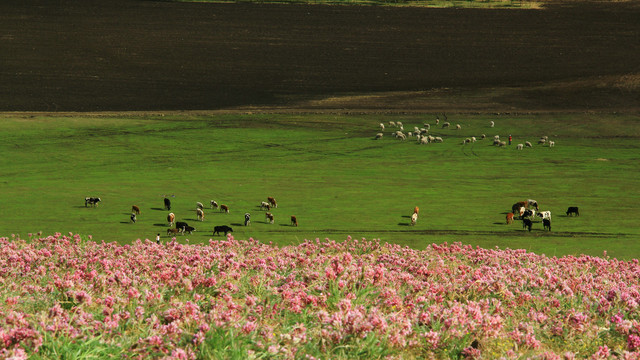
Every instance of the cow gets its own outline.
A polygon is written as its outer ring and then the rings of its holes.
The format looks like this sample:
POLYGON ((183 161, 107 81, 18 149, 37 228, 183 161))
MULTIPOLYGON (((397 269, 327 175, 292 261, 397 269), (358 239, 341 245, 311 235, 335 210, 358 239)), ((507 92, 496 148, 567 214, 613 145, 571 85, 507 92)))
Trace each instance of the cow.
POLYGON ((141 214, 140 213, 140 209, 137 205, 133 205, 131 211, 137 215, 141 214))
POLYGON ((275 199, 275 198, 272 197, 268 197, 268 201, 271 206, 271 207, 276 208, 277 208, 277 203, 275 199))
POLYGON ((266 212, 265 215, 267 221, 271 224, 275 223, 274 222, 274 215, 272 213, 266 212))
POLYGON ((411 219, 411 224, 413 227, 416 223, 418 218, 418 214, 417 213, 413 213, 415 214, 412 214, 411 219))
POLYGON ((567 216, 572 215, 579 216, 579 208, 577 207, 568 207, 568 211, 567 209, 566 214, 567 216))
POLYGON ((551 219, 551 212, 549 211, 541 211, 543 212, 538 212, 537 215, 538 216, 544 220, 545 219, 551 219))
POLYGON ((249 213, 245 213, 244 216, 244 226, 246 226, 250 225, 250 219, 251 215, 249 213))
POLYGON ((226 236, 228 232, 233 232, 233 230, 231 227, 224 225, 222 226, 215 226, 214 228, 213 235, 220 234, 218 233, 223 232, 226 236))
POLYGON ((510 224, 513 223, 514 217, 514 213, 508 213, 506 216, 506 224, 510 224))
POLYGON ((527 210, 526 209, 522 215, 523 219, 524 218, 534 217, 537 211, 530 209, 527 210))
POLYGON ((551 222, 550 218, 548 219, 543 219, 543 226, 545 230, 551 231, 551 222))
POLYGON ((290 218, 291 224, 292 226, 296 226, 296 227, 298 226, 298 222, 296 216, 292 215, 290 218))
POLYGON ((167 217, 167 221, 169 224, 169 226, 172 226, 174 224, 175 220, 175 214, 173 213, 169 213, 167 217))
POLYGON ((528 228, 529 232, 531 231, 532 225, 532 221, 530 219, 526 218, 524 218, 523 221, 523 228, 528 228))
POLYGON ((223 204, 221 206, 220 204, 220 209, 221 213, 223 210, 225 213, 229 213, 229 207, 227 205, 223 204))
POLYGON ((271 206, 268 202, 262 201, 260 207, 261 210, 270 210, 271 206))
POLYGON ((417 205, 414 209, 414 213, 417 214, 419 213, 419 208, 417 205))
POLYGON ((210 200, 210 208, 213 208, 211 209, 216 208, 217 210, 218 206, 218 203, 214 200, 210 200))
POLYGON ((167 230, 167 235, 176 235, 181 233, 181 229, 174 228, 170 228, 168 229, 167 230))
POLYGON ((165 196, 164 201, 164 208, 165 210, 169 210, 170 212, 171 208, 171 201, 167 198, 165 196))
POLYGON ((528 208, 531 207, 535 208, 536 211, 539 211, 538 204, 537 200, 529 199, 527 201, 527 206, 528 208))
POLYGON ((527 202, 523 201, 519 202, 518 202, 512 205, 512 211, 514 214, 518 212, 519 212, 520 208, 523 207, 527 208, 527 202))
POLYGON ((176 228, 182 231, 184 231, 185 228, 189 226, 186 222, 176 222, 175 224, 176 228))
POLYGON ((204 205, 200 202, 197 202, 196 205, 197 209, 204 209, 204 205))
POLYGON ((131 213, 130 218, 130 222, 135 223, 136 223, 137 220, 136 215, 135 213, 131 213))
POLYGON ((85 206, 86 208, 89 204, 90 205, 94 207, 98 205, 98 203, 102 200, 98 197, 85 197, 85 206))
POLYGON ((191 234, 194 230, 195 231, 197 230, 193 227, 187 225, 183 228, 182 229, 182 233, 185 234, 183 233, 187 233, 191 234))
POLYGON ((204 221, 204 213, 203 209, 199 208, 197 208, 196 211, 197 216, 197 220, 202 221, 204 221))

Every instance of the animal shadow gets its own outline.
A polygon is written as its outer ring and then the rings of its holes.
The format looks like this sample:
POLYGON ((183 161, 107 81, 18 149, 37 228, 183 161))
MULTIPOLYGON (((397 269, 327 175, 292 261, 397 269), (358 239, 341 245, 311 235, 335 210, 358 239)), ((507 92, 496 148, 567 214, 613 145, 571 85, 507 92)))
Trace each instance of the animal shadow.
POLYGON ((244 226, 244 224, 236 223, 230 223, 231 226, 235 226, 239 227, 240 226, 244 226))
POLYGON ((160 227, 168 227, 170 226, 166 223, 156 223, 154 224, 153 225, 153 226, 160 227))
POLYGON ((165 210, 164 208, 160 208, 154 207, 155 208, 151 208, 151 210, 163 211, 165 210))
POLYGON ((407 223, 401 222, 397 224, 400 226, 410 226, 410 223, 407 223))

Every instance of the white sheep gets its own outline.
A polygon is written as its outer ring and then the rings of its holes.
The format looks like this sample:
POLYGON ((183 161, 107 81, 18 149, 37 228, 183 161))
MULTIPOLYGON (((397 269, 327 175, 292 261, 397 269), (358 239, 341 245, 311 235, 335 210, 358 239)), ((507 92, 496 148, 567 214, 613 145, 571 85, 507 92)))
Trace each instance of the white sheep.
POLYGON ((403 128, 403 123, 399 121, 397 123, 396 121, 396 126, 402 128, 403 128))
POLYGON ((501 141, 499 139, 495 139, 495 137, 493 143, 494 147, 496 145, 500 145, 501 141))
POLYGON ((476 142, 477 141, 476 137, 472 137, 471 140, 472 142, 476 142))
POLYGON ((522 144, 518 144, 517 146, 517 150, 523 150, 524 145, 522 144))
POLYGON ((500 136, 499 135, 495 135, 494 138, 494 140, 499 140, 500 138, 500 136))
POLYGON ((485 139, 486 137, 485 133, 484 135, 483 133, 481 136, 481 139, 485 139))
POLYGON ((428 124, 424 124, 425 129, 429 130, 430 128, 430 124, 426 123, 428 124))
POLYGON ((389 126, 396 127, 396 123, 392 121, 389 121, 389 126))
POLYGON ((382 133, 377 133, 375 137, 375 140, 378 140, 382 138, 384 134, 382 133))
POLYGON ((434 140, 436 142, 442 143, 443 142, 443 138, 439 137, 435 137, 434 140))
POLYGON ((543 146, 546 142, 546 140, 543 136, 543 138, 540 138, 538 142, 538 144, 543 144, 543 146))
POLYGON ((429 142, 429 137, 425 136, 422 136, 420 140, 420 144, 428 144, 429 142))
POLYGON ((383 123, 380 123, 379 126, 380 126, 380 130, 383 131, 384 131, 385 127, 383 123))
POLYGON ((549 141, 549 147, 554 147, 555 145, 555 141, 549 141))
POLYGON ((443 128, 447 128, 451 125, 450 124, 449 122, 444 122, 446 123, 443 123, 442 128, 445 129, 443 128))
POLYGON ((532 146, 531 142, 527 141, 525 143, 526 148, 527 147, 532 147, 532 146))
POLYGON ((506 146, 506 142, 504 141, 500 141, 499 144, 500 147, 506 146))
POLYGON ((461 129, 461 125, 460 124, 456 124, 456 129, 459 130, 461 129))
POLYGON ((495 124, 494 121, 490 121, 490 127, 493 128, 495 124))

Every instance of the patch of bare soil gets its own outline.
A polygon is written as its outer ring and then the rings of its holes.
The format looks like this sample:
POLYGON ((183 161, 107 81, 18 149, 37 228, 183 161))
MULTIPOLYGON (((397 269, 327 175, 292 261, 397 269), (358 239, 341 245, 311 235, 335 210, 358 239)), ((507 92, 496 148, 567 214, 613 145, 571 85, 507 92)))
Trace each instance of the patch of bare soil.
POLYGON ((637 112, 640 106, 640 21, 640 9, 635 2, 570 2, 549 4, 544 10, 440 9, 349 6, 184 3, 141 0, 3 0, 0 7, 0 112, 108 112, 312 111, 429 112, 436 111, 485 112, 596 111, 637 112))

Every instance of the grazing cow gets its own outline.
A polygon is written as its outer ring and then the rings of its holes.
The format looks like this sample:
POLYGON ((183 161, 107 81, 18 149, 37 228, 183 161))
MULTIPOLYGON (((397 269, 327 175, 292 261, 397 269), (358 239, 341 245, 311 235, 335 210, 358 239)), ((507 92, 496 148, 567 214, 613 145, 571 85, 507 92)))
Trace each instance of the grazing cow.
POLYGON ((171 202, 168 198, 164 198, 164 206, 165 210, 171 210, 171 202))
POLYGON ((271 207, 276 208, 277 208, 277 203, 275 199, 275 198, 272 197, 268 197, 268 201, 271 206, 271 207))
POLYGON ((532 207, 537 211, 539 210, 538 206, 538 202, 537 201, 532 199, 528 199, 527 202, 527 208, 532 207))
POLYGON ((566 214, 567 216, 572 215, 579 216, 579 208, 577 207, 568 207, 568 211, 567 209, 566 214))
POLYGON ((244 226, 246 226, 250 225, 250 219, 251 215, 249 213, 245 213, 244 216, 244 226))
POLYGON ((136 223, 137 219, 136 218, 136 214, 134 213, 133 212, 130 216, 130 222, 135 223, 136 223))
POLYGON ((543 220, 546 219, 551 219, 551 212, 549 211, 541 211, 543 212, 538 212, 537 216, 541 217, 543 220))
POLYGON ((211 200, 210 203, 210 208, 218 208, 218 204, 215 200, 211 200))
POLYGON ((94 207, 98 205, 98 203, 102 200, 98 197, 85 197, 85 207, 89 206, 87 205, 91 205, 94 207))
POLYGON ((200 202, 196 202, 198 203, 196 204, 198 209, 204 209, 204 205, 200 202))
POLYGON ((203 209, 199 208, 197 209, 196 210, 197 216, 197 220, 202 221, 204 220, 204 213, 203 209))
POLYGON ((191 234, 194 230, 195 231, 197 230, 193 227, 189 226, 184 226, 186 227, 182 228, 182 233, 185 234, 183 233, 187 233, 191 234))
POLYGON ((528 228, 528 231, 531 231, 532 225, 532 221, 530 219, 526 218, 524 218, 523 221, 523 228, 528 228))
POLYGON ((514 214, 512 213, 508 213, 506 216, 506 223, 509 224, 513 223, 514 218, 514 214))
POLYGON ((220 209, 221 213, 223 210, 225 213, 229 213, 229 207, 226 205, 222 204, 221 206, 220 204, 220 209))
POLYGON ((524 218, 534 217, 536 213, 536 211, 531 209, 526 209, 522 215, 523 219, 524 218))
POLYGON ((233 230, 231 227, 224 225, 222 226, 215 226, 214 228, 213 235, 220 234, 218 233, 223 232, 225 236, 230 232, 233 232, 233 230))
POLYGON ((175 220, 175 214, 173 213, 169 213, 167 217, 167 221, 169 224, 169 226, 172 226, 174 224, 175 220))
POLYGON ((266 212, 268 213, 265 213, 266 220, 271 224, 275 223, 274 222, 274 215, 272 213, 266 212))
POLYGON ((416 214, 420 213, 419 212, 419 207, 417 206, 415 207, 413 212, 416 214))
POLYGON ((291 222, 291 226, 292 225, 297 227, 298 226, 298 222, 296 216, 291 215, 293 216, 290 217, 291 222))
POLYGON ((167 229, 167 235, 174 235, 179 234, 181 233, 181 229, 175 228, 171 228, 167 229))
POLYGON ((418 214, 417 213, 413 213, 411 217, 411 224, 413 227, 416 223, 418 218, 418 214))
POLYGON ((140 208, 138 206, 134 205, 133 206, 131 211, 137 215, 141 214, 140 213, 140 208))
POLYGON ((551 231, 551 220, 549 219, 543 219, 543 226, 545 230, 551 231))
POLYGON ((186 222, 185 222, 176 222, 175 224, 176 228, 182 231, 185 230, 183 229, 189 226, 186 222))
POLYGON ((270 210, 271 206, 269 203, 262 201, 260 207, 261 210, 270 210))

